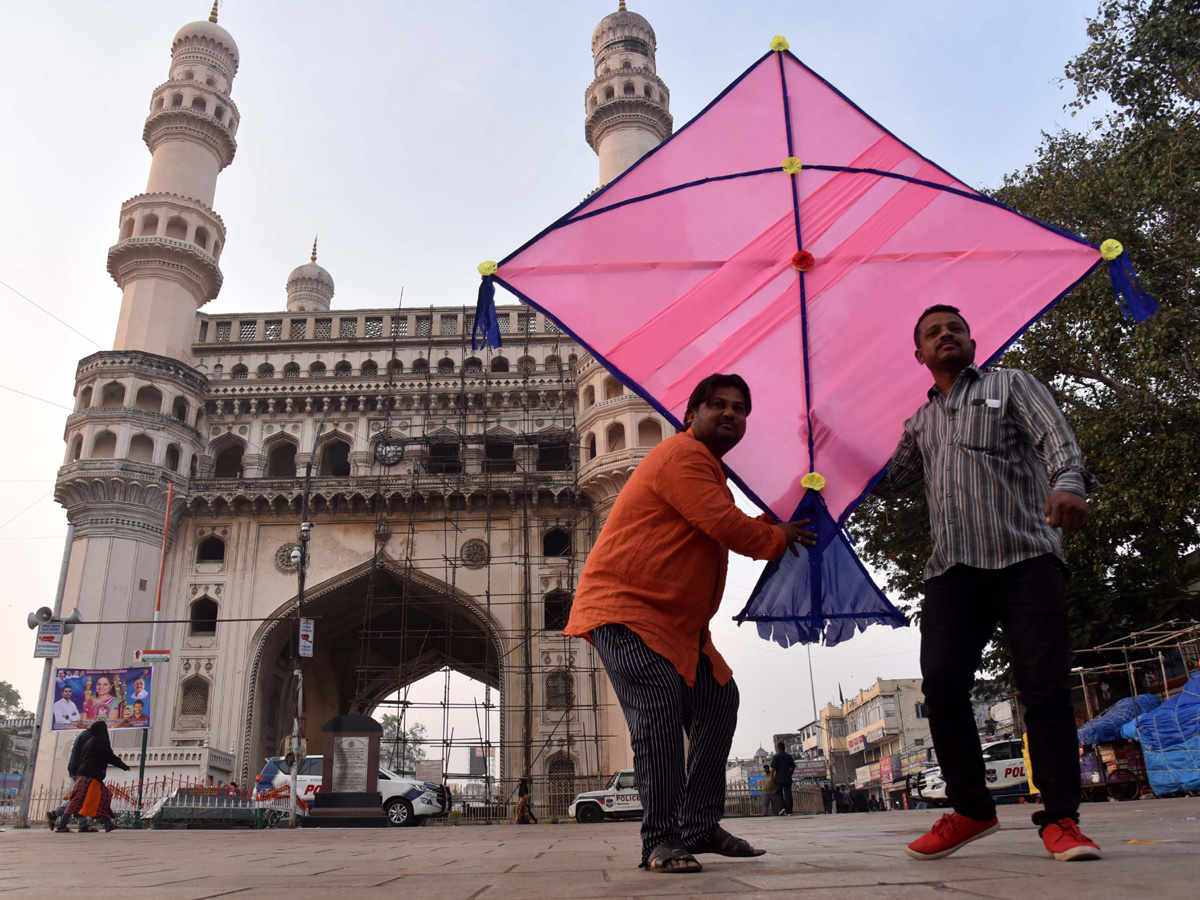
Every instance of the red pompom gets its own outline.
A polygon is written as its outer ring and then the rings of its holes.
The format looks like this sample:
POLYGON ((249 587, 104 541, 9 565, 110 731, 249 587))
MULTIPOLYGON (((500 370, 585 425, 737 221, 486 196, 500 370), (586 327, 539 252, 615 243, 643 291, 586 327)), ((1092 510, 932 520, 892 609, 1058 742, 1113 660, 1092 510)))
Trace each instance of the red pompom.
POLYGON ((797 270, 802 272, 806 272, 812 269, 815 265, 815 258, 809 251, 800 251, 792 255, 791 263, 792 267, 797 270))

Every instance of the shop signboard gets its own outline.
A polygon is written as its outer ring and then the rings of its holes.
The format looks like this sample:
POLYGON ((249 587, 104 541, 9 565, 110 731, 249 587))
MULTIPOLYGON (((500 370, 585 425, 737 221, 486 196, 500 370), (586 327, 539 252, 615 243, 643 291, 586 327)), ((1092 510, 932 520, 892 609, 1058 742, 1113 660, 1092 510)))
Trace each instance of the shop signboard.
POLYGON ((848 740, 847 745, 848 751, 852 753, 859 752, 865 748, 866 742, 865 736, 860 734, 852 737, 848 740))

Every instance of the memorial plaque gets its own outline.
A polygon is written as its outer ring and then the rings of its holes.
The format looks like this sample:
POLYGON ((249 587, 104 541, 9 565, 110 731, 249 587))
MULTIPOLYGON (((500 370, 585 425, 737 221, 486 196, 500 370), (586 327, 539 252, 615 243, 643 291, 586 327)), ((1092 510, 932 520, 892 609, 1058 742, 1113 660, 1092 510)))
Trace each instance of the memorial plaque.
POLYGON ((334 740, 333 775, 333 792, 364 792, 368 790, 369 756, 369 741, 367 737, 353 736, 336 736, 334 740))

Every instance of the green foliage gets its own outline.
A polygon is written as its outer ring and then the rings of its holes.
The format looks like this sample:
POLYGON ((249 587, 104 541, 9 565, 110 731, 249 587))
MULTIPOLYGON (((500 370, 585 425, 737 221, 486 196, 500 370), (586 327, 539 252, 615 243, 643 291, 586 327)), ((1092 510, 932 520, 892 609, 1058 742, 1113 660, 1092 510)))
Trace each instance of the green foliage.
POLYGON ((422 723, 414 723, 406 729, 402 729, 399 717, 392 714, 385 714, 379 719, 384 729, 381 744, 381 755, 386 761, 387 768, 396 771, 412 771, 417 761, 426 759, 427 753, 423 745, 426 740, 427 729, 422 723))
MULTIPOLYGON (((1118 109, 1084 133, 1066 131, 1044 136, 1035 163, 1006 177, 994 197, 1029 216, 1072 231, 1096 243, 1111 237, 1122 241, 1147 292, 1159 299, 1161 310, 1145 324, 1124 320, 1103 267, 1025 334, 1000 364, 1029 370, 1052 389, 1076 432, 1088 465, 1102 485, 1091 497, 1088 526, 1064 539, 1064 549, 1074 574, 1069 590, 1074 646, 1090 646, 1176 616, 1200 616, 1200 602, 1184 588, 1198 576, 1184 557, 1197 545, 1200 499, 1195 480, 1200 468, 1200 239, 1200 2, 1178 0, 1105 0, 1088 29, 1091 45, 1065 67, 1084 103, 1107 93, 1118 109)), ((922 594, 921 570, 929 551, 928 515, 923 495, 888 503, 870 500, 855 515, 852 525, 865 539, 862 557, 888 575, 888 585, 910 607, 922 594)), ((987 660, 991 670, 1003 674, 1007 666, 1002 646, 987 660)))
POLYGON ((15 716, 23 713, 19 691, 6 681, 0 681, 0 717, 6 717, 15 716))

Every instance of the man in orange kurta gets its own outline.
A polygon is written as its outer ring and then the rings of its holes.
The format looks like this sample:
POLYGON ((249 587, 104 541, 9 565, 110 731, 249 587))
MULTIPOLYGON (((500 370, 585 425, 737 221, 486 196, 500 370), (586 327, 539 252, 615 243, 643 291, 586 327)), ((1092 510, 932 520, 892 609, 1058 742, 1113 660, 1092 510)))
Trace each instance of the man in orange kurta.
POLYGON ((636 776, 644 813, 642 866, 659 871, 699 871, 692 853, 709 852, 732 856, 754 856, 762 853, 718 826, 724 810, 725 767, 736 722, 739 694, 730 669, 712 643, 708 625, 722 598, 729 549, 757 559, 777 559, 798 540, 810 546, 816 537, 800 528, 808 522, 773 523, 738 510, 719 459, 743 438, 751 405, 749 387, 738 375, 713 375, 701 382, 690 397, 685 418, 686 430, 660 444, 645 457, 621 492, 584 567, 565 634, 584 637, 596 646, 623 710, 631 735, 636 776), (690 742, 685 769, 683 733, 690 742))

